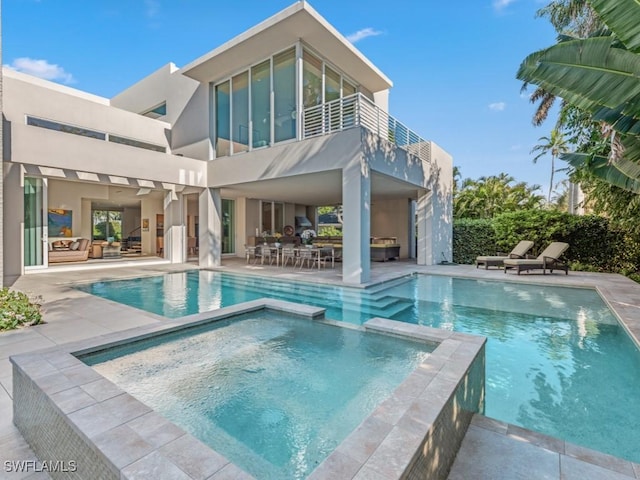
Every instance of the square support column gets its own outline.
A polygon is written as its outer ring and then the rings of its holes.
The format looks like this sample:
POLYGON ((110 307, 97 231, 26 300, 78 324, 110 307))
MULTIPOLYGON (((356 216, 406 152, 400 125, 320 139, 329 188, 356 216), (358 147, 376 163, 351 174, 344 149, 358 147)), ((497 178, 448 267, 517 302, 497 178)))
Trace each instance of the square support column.
POLYGON ((344 223, 343 228, 343 282, 350 284, 361 284, 370 281, 370 241, 371 195, 371 183, 370 172, 365 164, 358 163, 343 170, 342 177, 343 182, 342 189, 344 223))
POLYGON ((420 194, 416 203, 417 242, 417 265, 429 265, 433 264, 433 253, 431 244, 428 240, 431 235, 430 219, 432 218, 431 206, 432 192, 427 191, 420 194))
POLYGON ((172 263, 184 263, 186 260, 186 239, 185 212, 184 195, 177 193, 173 190, 168 190, 165 196, 164 207, 164 256, 172 263))
POLYGON ((220 193, 220 189, 206 188, 199 194, 199 265, 202 267, 209 267, 220 266, 221 262, 222 230, 222 201, 220 193))
POLYGON ((417 210, 416 201, 411 200, 409 206, 409 223, 408 246, 409 249, 408 258, 416 259, 417 255, 417 241, 416 236, 417 232, 416 217, 417 210))

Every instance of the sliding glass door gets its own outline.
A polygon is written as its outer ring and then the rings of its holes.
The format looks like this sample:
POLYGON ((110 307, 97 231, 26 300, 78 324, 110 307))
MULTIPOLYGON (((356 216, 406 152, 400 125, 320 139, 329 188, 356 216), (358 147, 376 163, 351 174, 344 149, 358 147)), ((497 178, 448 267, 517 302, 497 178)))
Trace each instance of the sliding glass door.
POLYGON ((45 214, 47 206, 46 203, 46 185, 44 179, 25 177, 24 180, 24 267, 42 267, 47 266, 48 260, 45 247, 48 243, 47 232, 47 227, 45 214))

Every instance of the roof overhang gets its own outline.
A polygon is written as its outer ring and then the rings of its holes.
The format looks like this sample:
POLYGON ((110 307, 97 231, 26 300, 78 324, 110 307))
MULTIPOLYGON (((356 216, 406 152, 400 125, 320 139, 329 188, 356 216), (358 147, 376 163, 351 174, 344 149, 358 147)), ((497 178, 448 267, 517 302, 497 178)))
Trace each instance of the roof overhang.
POLYGON ((325 57, 340 70, 371 92, 375 92, 391 88, 393 83, 341 34, 322 17, 305 1, 299 1, 222 45, 185 66, 180 70, 184 75, 204 83, 214 82, 225 78, 296 43, 300 40, 325 57))

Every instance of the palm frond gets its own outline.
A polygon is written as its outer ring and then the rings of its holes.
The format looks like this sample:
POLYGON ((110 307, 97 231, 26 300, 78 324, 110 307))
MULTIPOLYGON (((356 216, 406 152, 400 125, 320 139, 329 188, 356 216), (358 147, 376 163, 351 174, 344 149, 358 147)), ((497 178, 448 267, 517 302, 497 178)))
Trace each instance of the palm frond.
POLYGON ((549 112, 557 97, 541 88, 537 88, 531 96, 530 99, 531 103, 539 102, 533 117, 532 122, 535 126, 540 126, 548 117, 549 112))
POLYGON ((630 51, 640 53, 640 3, 636 0, 589 0, 590 5, 598 14, 600 18, 616 35, 630 51))
POLYGON ((593 111, 592 119, 595 121, 605 122, 611 125, 615 131, 623 134, 627 134, 636 136, 640 136, 640 119, 625 115, 621 113, 622 108, 620 107, 613 109, 605 107, 601 107, 593 111))
POLYGON ((561 159, 565 161, 577 169, 585 169, 596 177, 625 190, 635 193, 640 194, 640 181, 635 178, 630 177, 610 163, 608 158, 603 156, 594 156, 583 153, 568 153, 561 156, 561 159))
POLYGON ((640 119, 640 56, 632 52, 619 48, 612 48, 612 37, 598 37, 581 40, 573 40, 558 44, 528 56, 521 65, 517 73, 517 78, 528 83, 533 83, 550 93, 561 97, 577 107, 591 111, 604 107, 612 109, 620 109, 621 114, 640 119))

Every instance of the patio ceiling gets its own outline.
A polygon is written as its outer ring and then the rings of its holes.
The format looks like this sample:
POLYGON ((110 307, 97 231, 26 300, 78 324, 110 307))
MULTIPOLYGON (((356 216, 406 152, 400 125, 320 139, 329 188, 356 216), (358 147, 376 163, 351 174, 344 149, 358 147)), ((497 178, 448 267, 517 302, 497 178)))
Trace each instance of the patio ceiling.
MULTIPOLYGON (((226 198, 244 197, 305 205, 327 205, 340 204, 342 200, 342 176, 340 170, 295 176, 236 185, 222 189, 222 196, 226 198)), ((417 198, 418 192, 417 187, 374 172, 372 176, 372 199, 391 198, 417 198)))
POLYGON ((102 198, 92 199, 92 208, 97 209, 122 208, 140 208, 142 198, 150 198, 152 197, 161 201, 164 195, 164 191, 155 190, 151 190, 143 195, 138 195, 139 189, 116 186, 108 186, 109 198, 107 199, 102 198))

